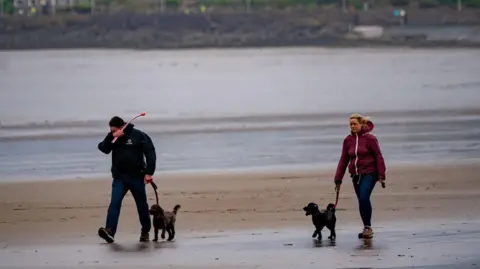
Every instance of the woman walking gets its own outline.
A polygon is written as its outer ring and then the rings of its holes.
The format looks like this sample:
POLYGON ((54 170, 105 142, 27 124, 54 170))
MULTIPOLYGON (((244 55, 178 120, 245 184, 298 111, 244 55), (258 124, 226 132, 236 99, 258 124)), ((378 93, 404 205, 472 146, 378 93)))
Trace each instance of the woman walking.
POLYGON ((354 114, 350 116, 350 125, 351 133, 344 139, 341 156, 338 165, 334 181, 337 189, 341 185, 347 166, 352 179, 356 195, 358 199, 360 215, 362 219, 364 227, 363 231, 359 234, 359 238, 373 238, 373 231, 371 227, 372 208, 370 197, 377 181, 381 182, 383 189, 385 186, 385 174, 386 168, 383 156, 376 136, 370 133, 374 129, 374 124, 367 118, 359 114, 354 114))

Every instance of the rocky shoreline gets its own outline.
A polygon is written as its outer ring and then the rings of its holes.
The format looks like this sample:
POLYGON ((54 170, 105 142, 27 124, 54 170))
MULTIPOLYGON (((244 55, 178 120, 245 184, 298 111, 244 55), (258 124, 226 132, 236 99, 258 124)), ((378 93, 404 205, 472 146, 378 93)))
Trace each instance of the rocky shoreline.
POLYGON ((124 49, 168 49, 222 47, 304 46, 367 46, 462 47, 480 47, 480 11, 471 10, 460 13, 452 11, 435 11, 418 11, 409 13, 409 25, 399 27, 399 22, 388 12, 361 12, 356 19, 363 25, 379 28, 379 34, 364 36, 362 31, 352 28, 355 18, 354 14, 329 11, 308 11, 196 14, 148 14, 128 13, 90 16, 34 17, 29 18, 7 17, 0 18, 0 50, 45 49, 109 48, 124 49))

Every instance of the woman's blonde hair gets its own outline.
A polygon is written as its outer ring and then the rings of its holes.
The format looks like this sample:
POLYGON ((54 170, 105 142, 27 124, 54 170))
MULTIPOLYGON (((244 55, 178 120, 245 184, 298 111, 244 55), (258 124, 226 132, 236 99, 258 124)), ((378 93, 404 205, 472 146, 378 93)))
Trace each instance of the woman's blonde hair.
POLYGON ((363 115, 359 114, 355 113, 355 114, 350 115, 350 119, 357 119, 358 121, 362 126, 363 127, 368 127, 368 125, 367 125, 370 120, 369 117, 361 116, 363 115))

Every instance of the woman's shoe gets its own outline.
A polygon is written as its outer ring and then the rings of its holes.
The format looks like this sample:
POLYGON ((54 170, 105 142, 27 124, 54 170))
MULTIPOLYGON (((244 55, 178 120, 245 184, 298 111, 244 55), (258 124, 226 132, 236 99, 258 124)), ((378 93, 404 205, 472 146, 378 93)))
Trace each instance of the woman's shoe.
POLYGON ((373 231, 371 227, 365 227, 363 231, 362 232, 358 234, 358 238, 367 239, 369 239, 373 237, 373 231))

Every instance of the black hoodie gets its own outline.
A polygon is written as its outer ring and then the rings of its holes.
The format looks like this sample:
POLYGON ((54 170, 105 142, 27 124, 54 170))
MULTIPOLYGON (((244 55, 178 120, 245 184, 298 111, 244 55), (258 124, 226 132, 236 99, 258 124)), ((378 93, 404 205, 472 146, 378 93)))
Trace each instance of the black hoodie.
POLYGON ((139 130, 133 128, 134 124, 128 124, 124 131, 124 135, 120 137, 112 144, 113 136, 111 132, 107 134, 104 140, 98 144, 98 149, 106 154, 112 153, 112 163, 111 172, 114 179, 123 176, 134 176, 142 177, 146 174, 153 175, 156 167, 156 155, 155 148, 149 136, 145 133, 139 130), (146 164, 144 159, 145 154, 146 164))

